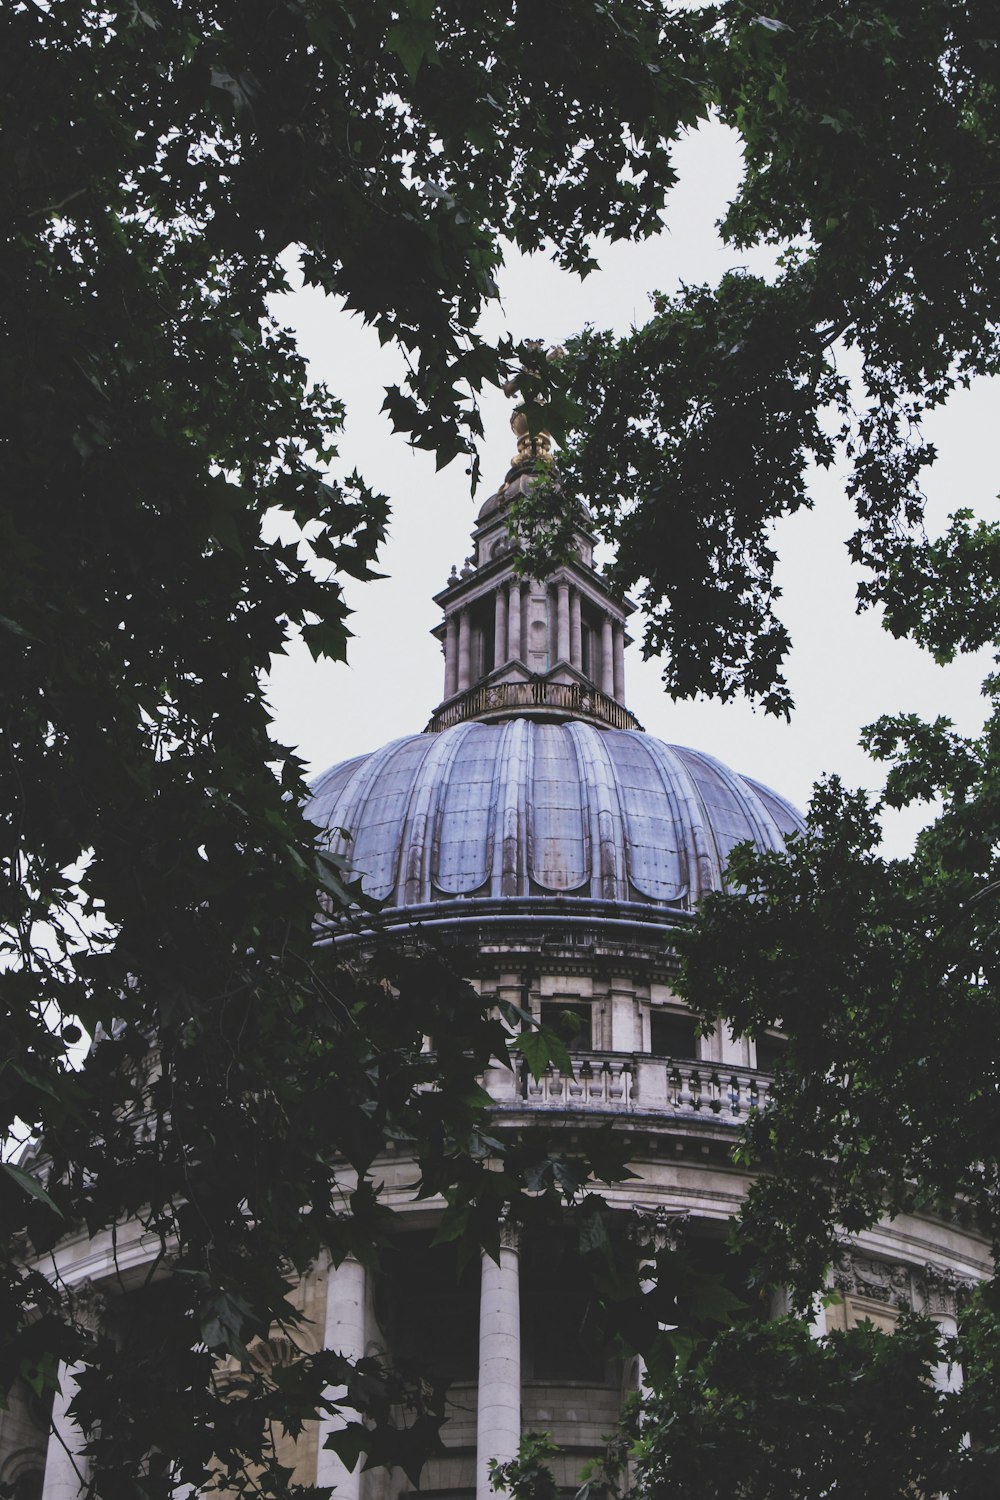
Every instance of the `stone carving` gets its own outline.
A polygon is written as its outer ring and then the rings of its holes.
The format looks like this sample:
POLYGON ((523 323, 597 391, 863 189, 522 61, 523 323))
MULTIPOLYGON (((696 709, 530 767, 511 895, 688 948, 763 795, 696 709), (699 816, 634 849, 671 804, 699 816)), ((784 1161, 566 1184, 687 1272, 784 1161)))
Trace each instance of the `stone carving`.
POLYGON ((650 1246, 655 1250, 677 1251, 688 1227, 690 1216, 689 1209, 671 1210, 663 1208, 636 1206, 631 1212, 632 1241, 645 1247, 650 1246))
POLYGON ((975 1283, 958 1275, 952 1268, 928 1262, 915 1277, 916 1285, 923 1304, 922 1310, 932 1316, 957 1316, 960 1307, 973 1290, 975 1283))
POLYGON ((850 1251, 846 1254, 833 1279, 834 1286, 841 1293, 866 1298, 902 1310, 912 1310, 914 1301, 910 1269, 903 1263, 882 1261, 850 1251))
POLYGON ((99 1334, 102 1320, 107 1306, 107 1298, 91 1279, 85 1279, 68 1290, 67 1297, 68 1310, 73 1322, 95 1337, 99 1334))
POLYGON ((520 1248, 520 1228, 507 1212, 501 1214, 498 1224, 500 1248, 518 1252, 520 1248))

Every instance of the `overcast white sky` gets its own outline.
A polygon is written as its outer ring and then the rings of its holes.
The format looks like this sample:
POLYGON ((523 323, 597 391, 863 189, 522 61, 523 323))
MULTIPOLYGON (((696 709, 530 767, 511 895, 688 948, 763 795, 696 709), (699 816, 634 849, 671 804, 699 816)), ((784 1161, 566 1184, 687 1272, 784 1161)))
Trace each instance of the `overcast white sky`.
MULTIPOLYGON (((508 401, 497 392, 485 404, 484 484, 474 501, 461 461, 436 475, 432 457, 411 451, 379 413, 385 385, 399 378, 396 356, 322 294, 302 291, 279 300, 277 312, 296 332, 317 378, 327 382, 349 409, 337 472, 356 466, 394 501, 391 535, 381 558, 385 581, 350 588, 355 638, 349 665, 315 664, 301 646, 276 661, 270 685, 276 737, 299 748, 312 773, 404 734, 420 731, 443 694, 443 661, 430 630, 439 617, 430 597, 442 587, 453 561, 461 565, 478 505, 501 481, 513 450, 508 401)), ((784 618, 795 644, 788 673, 797 708, 790 725, 753 712, 743 704, 672 703, 662 690, 657 662, 642 662, 637 645, 626 653, 627 702, 649 732, 671 742, 699 747, 778 789, 802 807, 817 777, 836 770, 852 785, 877 786, 881 775, 856 746, 861 727, 883 711, 947 713, 966 731, 982 722, 981 680, 990 664, 972 660, 941 669, 913 645, 892 641, 871 612, 859 617, 854 610, 855 582, 842 543, 853 527, 840 475, 818 473, 812 488, 816 509, 784 521, 777 534, 784 618)), ((738 143, 715 126, 688 140, 677 157, 682 179, 673 196, 667 230, 654 241, 599 251, 602 270, 581 283, 542 258, 513 258, 502 281, 502 303, 486 327, 558 344, 588 321, 623 333, 647 318, 649 293, 672 290, 682 281, 714 281, 734 263, 762 270, 768 262, 727 251, 713 228, 740 174, 738 143)), ((982 382, 937 414, 927 428, 941 455, 925 486, 930 497, 929 528, 936 531, 959 505, 996 516, 995 440, 996 382, 982 382)), ((888 828, 888 847, 901 853, 921 819, 910 816, 888 828)))

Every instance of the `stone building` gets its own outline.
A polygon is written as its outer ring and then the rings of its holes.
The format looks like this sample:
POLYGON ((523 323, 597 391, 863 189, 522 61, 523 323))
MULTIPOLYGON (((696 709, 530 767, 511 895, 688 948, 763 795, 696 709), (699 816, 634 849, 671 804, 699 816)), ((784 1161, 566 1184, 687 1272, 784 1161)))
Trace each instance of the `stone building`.
MULTIPOLYGON (((499 1117, 514 1129, 543 1115, 613 1123, 629 1140, 634 1177, 606 1194, 620 1211, 684 1219, 687 1235, 710 1267, 748 1186, 731 1153, 735 1130, 764 1099, 780 1037, 735 1040, 722 1028, 702 1038, 673 991, 672 937, 706 892, 725 888, 727 859, 737 842, 778 850, 802 820, 781 796, 695 750, 665 744, 645 733, 626 705, 625 660, 631 604, 611 596, 593 565, 594 538, 581 511, 573 556, 543 584, 517 577, 505 514, 546 458, 547 438, 529 436, 522 421, 517 454, 503 484, 478 512, 471 557, 439 593, 445 693, 425 730, 334 767, 315 782, 310 814, 321 829, 350 831, 350 841, 333 839, 383 905, 382 930, 429 933, 460 945, 477 990, 553 1021, 569 1011, 575 1020, 574 1076, 497 1069, 485 1080, 499 1117)), ((578 1268, 558 1238, 505 1246, 456 1284, 447 1259, 431 1247, 436 1208, 413 1200, 411 1163, 388 1147, 379 1168, 387 1198, 410 1226, 385 1274, 370 1280, 356 1262, 316 1267, 297 1290, 316 1347, 418 1356, 451 1383, 446 1455, 431 1461, 420 1488, 431 1497, 486 1500, 489 1459, 513 1456, 521 1431, 548 1430, 562 1450, 559 1482, 572 1488, 582 1461, 598 1452, 638 1374, 636 1366, 580 1337, 586 1290, 578 1268)), ((914 1213, 860 1236, 838 1278, 840 1301, 816 1317, 815 1332, 869 1318, 887 1328, 904 1307, 924 1309, 953 1329, 956 1289, 989 1273, 988 1246, 972 1232, 914 1213)), ((0 1481, 33 1474, 45 1500, 71 1500, 81 1488, 61 1397, 49 1441, 28 1401, 14 1402, 0 1420, 0 1481)), ((137 1232, 107 1240, 67 1239, 58 1258, 64 1279, 101 1317, 101 1291, 153 1253, 137 1232)), ((303 1482, 333 1483, 345 1500, 396 1500, 411 1488, 399 1472, 346 1473, 323 1443, 323 1423, 286 1450, 303 1482)), ((257 1352, 262 1365, 295 1355, 276 1338, 257 1352)))

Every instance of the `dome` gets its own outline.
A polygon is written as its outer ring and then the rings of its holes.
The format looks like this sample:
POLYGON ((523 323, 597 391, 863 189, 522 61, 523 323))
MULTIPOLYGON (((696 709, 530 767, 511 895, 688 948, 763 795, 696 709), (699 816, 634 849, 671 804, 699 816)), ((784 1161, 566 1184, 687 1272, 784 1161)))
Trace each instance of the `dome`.
POLYGON ((331 769, 315 781, 307 815, 331 836, 331 849, 347 858, 369 895, 397 909, 465 898, 577 898, 688 909, 709 891, 726 889, 725 868, 734 845, 749 840, 762 850, 782 850, 788 835, 804 826, 797 811, 773 791, 732 771, 708 754, 664 743, 640 731, 599 728, 581 721, 545 722, 516 718, 500 723, 464 722, 435 734, 413 734, 331 769))

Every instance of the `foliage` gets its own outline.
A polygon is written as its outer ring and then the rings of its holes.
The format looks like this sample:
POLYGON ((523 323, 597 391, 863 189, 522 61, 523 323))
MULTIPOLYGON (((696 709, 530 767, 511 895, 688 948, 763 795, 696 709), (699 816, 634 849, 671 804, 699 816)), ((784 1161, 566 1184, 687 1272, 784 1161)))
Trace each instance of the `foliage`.
POLYGON ((659 1402, 640 1411, 632 1455, 633 1495, 648 1500, 693 1494, 742 1500, 814 1500, 820 1496, 881 1500, 894 1496, 949 1494, 956 1500, 995 1494, 997 1471, 996 1451, 966 1445, 970 1402, 966 1394, 937 1389, 930 1376, 942 1353, 932 1324, 927 1320, 905 1319, 890 1337, 867 1323, 814 1341, 801 1321, 783 1319, 724 1332, 697 1363, 680 1372, 661 1390, 659 1402))
MULTIPOLYGON (((864 569, 857 589, 861 606, 886 604, 891 628, 927 636, 953 633, 956 607, 996 636, 996 526, 953 533, 944 556, 922 536, 922 473, 937 455, 920 432, 920 418, 974 376, 1000 369, 1000 280, 993 223, 1000 148, 1000 43, 993 6, 937 0, 915 7, 906 0, 779 0, 766 15, 746 0, 720 4, 705 55, 721 120, 740 135, 746 172, 720 226, 735 252, 768 247, 778 260, 771 275, 732 271, 716 286, 692 286, 655 298, 651 319, 622 338, 589 330, 567 344, 567 358, 549 375, 579 434, 562 461, 568 491, 583 496, 616 551, 610 574, 621 590, 634 590, 650 615, 643 649, 664 659, 664 681, 673 695, 745 693, 772 712, 787 713, 792 705, 781 667, 789 642, 779 616, 774 578, 776 522, 810 501, 810 468, 842 458, 857 519, 849 553, 864 569), (972 585, 985 569, 991 577, 984 601, 972 585)), ((542 500, 537 518, 523 505, 522 524, 557 537, 542 500)))
MULTIPOLYGON (((650 325, 622 343, 585 333, 545 393, 550 429, 586 428, 565 469, 619 548, 613 577, 624 588, 642 579, 674 691, 741 690, 785 710, 769 525, 806 501, 805 467, 847 451, 860 521, 853 552, 872 572, 862 596, 941 655, 996 636, 995 531, 962 522, 939 544, 921 538, 919 476, 931 456, 912 423, 971 373, 995 369, 996 50, 983 6, 787 2, 770 18, 741 3, 674 10, 647 0, 465 5, 458 0, 14 1, 0 18, 4 490, 0 524, 3 1134, 45 1140, 30 1172, 6 1162, 0 1175, 2 1375, 51 1389, 58 1360, 86 1362, 77 1409, 92 1422, 99 1492, 163 1495, 219 1466, 231 1482, 280 1492, 288 1481, 262 1436, 270 1416, 294 1429, 338 1382, 374 1421, 372 1446, 416 1464, 437 1417, 389 1371, 310 1357, 245 1403, 222 1400, 210 1374, 275 1324, 295 1330, 284 1277, 323 1251, 371 1259, 391 1231, 369 1172, 386 1139, 405 1141, 463 1254, 494 1243, 500 1209, 558 1202, 622 1167, 601 1137, 562 1153, 529 1139, 504 1160, 474 1078, 507 1039, 439 954, 381 955, 361 969, 313 947, 317 886, 335 909, 358 895, 303 822, 301 765, 270 738, 260 675, 296 628, 318 655, 343 656, 349 636, 340 580, 371 577, 388 510, 359 475, 330 477, 342 408, 337 394, 311 384, 293 341, 268 311, 294 251, 304 275, 403 348, 410 373, 385 401, 395 425, 447 463, 479 433, 476 394, 512 353, 475 333, 507 240, 586 273, 594 228, 620 239, 653 231, 673 179, 670 144, 715 105, 744 137, 749 171, 724 226, 733 244, 787 247, 774 281, 740 275, 660 301, 650 325), (172 1258, 175 1275, 140 1290, 142 1342, 93 1341, 53 1275, 23 1271, 25 1246, 45 1253, 75 1223, 110 1240, 136 1215, 172 1258), (830 352, 840 337, 859 355, 865 398, 858 413, 830 352), (401 1399, 420 1441, 389 1431, 401 1399), (436 1065, 419 1052, 425 1033, 448 1040, 436 1065), (272 540, 280 514, 297 540, 272 540), (82 1039, 103 1038, 76 1070, 82 1039)), ((836 1100, 780 1097, 765 1145, 779 1160, 785 1125, 820 1126, 770 1192, 816 1185, 819 1155, 835 1140, 839 1171, 813 1222, 789 1208, 803 1286, 829 1251, 829 1222, 861 1223, 912 1167, 930 1197, 961 1191, 992 1214, 994 1156, 972 1169, 931 1140, 916 1084, 963 1103, 977 1148, 991 1129, 993 744, 959 745, 942 726, 896 725, 875 732, 897 756, 893 796, 945 785, 947 811, 907 869, 879 863, 864 810, 833 786, 816 803, 815 833, 841 826, 840 842, 803 841, 790 867, 744 868, 760 920, 775 925, 745 997, 729 992, 746 923, 737 902, 707 915, 734 962, 706 980, 691 948, 691 997, 756 1027, 766 1012, 796 1026, 816 977, 807 943, 836 904, 838 952, 792 1055, 849 1067, 864 1131, 836 1100), (949 1045, 970 1005, 986 1030, 934 1074, 903 1019, 932 1016, 949 1045), (895 1015, 900 1059, 852 1047, 850 982, 878 1016, 895 1015), (873 1106, 898 1088, 898 1120, 873 1106)), ((629 1306, 596 1210, 580 1221, 606 1271, 608 1303, 629 1306)), ((521 1045, 534 1067, 561 1060, 556 1037, 521 1045)))
POLYGON ((752 1191, 742 1233, 757 1247, 765 1279, 790 1280, 808 1294, 821 1286, 824 1268, 836 1259, 838 1228, 852 1233, 889 1215, 925 1208, 964 1218, 1000 1244, 997 1059, 1000 1054, 997 903, 1000 820, 997 773, 998 704, 981 737, 963 740, 944 719, 926 725, 913 716, 882 719, 867 732, 870 749, 890 763, 884 800, 889 807, 940 795, 943 810, 919 837, 911 859, 887 860, 879 854, 878 806, 832 779, 815 790, 805 835, 793 841, 786 857, 743 853, 734 865, 745 891, 707 900, 695 929, 684 938, 684 992, 700 1012, 727 1016, 738 1034, 781 1028, 789 1039, 766 1111, 755 1117, 744 1146, 745 1159, 769 1169, 752 1191))
MULTIPOLYGON (((243 1463, 264 1464, 253 1484, 280 1491, 288 1480, 262 1441, 262 1414, 294 1425, 346 1376, 350 1402, 386 1426, 392 1375, 304 1359, 282 1385, 227 1404, 212 1387, 212 1367, 276 1324, 295 1330, 284 1277, 323 1251, 372 1259, 389 1230, 369 1170, 386 1141, 405 1140, 422 1170, 421 1191, 452 1194, 460 1242, 494 1244, 498 1212, 519 1190, 486 1126, 476 1074, 507 1042, 468 987, 435 955, 378 958, 361 970, 314 946, 317 887, 334 911, 358 896, 343 868, 314 846, 298 759, 271 739, 260 675, 296 629, 316 654, 343 657, 349 636, 341 580, 370 578, 389 512, 360 476, 331 471, 343 408, 336 394, 312 383, 292 339, 268 309, 291 263, 406 353, 408 383, 386 395, 392 420, 444 464, 480 431, 475 392, 501 376, 504 354, 474 332, 507 239, 585 271, 596 210, 615 238, 650 232, 672 180, 670 142, 707 110, 699 18, 663 19, 643 0, 535 7, 414 0, 142 0, 142 4, 15 0, 0 17, 3 351, 0 601, 3 1069, 0 1073, 0 1132, 44 1140, 30 1171, 6 1161, 0 1174, 2 1373, 51 1390, 58 1360, 87 1363, 76 1408, 93 1422, 98 1491, 165 1494, 219 1463, 235 1485, 243 1463), (74 1224, 111 1244, 135 1215, 173 1261, 170 1290, 144 1289, 144 1345, 93 1343, 53 1273, 23 1271, 25 1247, 44 1253, 74 1224), (419 1054, 425 1033, 443 1039, 437 1064, 419 1054), (102 1041, 75 1070, 83 1043, 102 1041)), ((586 1179, 585 1149, 563 1176, 586 1179)))

